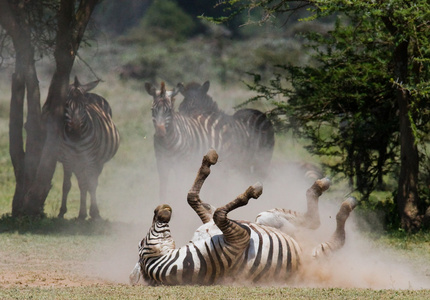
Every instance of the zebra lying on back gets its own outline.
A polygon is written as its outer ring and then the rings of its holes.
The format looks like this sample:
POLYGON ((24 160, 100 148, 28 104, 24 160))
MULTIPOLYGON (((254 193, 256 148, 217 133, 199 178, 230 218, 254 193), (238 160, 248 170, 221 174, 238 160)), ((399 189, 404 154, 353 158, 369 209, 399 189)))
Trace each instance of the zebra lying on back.
MULTIPOLYGON (((258 198, 262 192, 262 186, 258 183, 250 187, 233 201, 213 211, 211 206, 201 201, 199 194, 203 184, 210 173, 210 166, 216 163, 219 155, 213 149, 205 155, 193 185, 188 194, 187 202, 196 212, 204 224, 198 228, 190 242, 182 247, 176 248, 170 233, 169 222, 173 210, 166 204, 160 205, 155 209, 152 225, 146 236, 139 244, 139 258, 138 262, 130 275, 130 284, 137 284, 141 275, 146 283, 151 285, 162 284, 168 285, 197 284, 207 285, 223 283, 232 283, 236 280, 241 282, 258 283, 287 283, 288 279, 298 271, 304 261, 302 251, 296 240, 275 226, 264 225, 264 223, 271 223, 268 214, 257 223, 231 220, 227 216, 230 211, 247 204, 250 198, 258 198)), ((290 217, 291 226, 317 227, 319 223, 318 198, 331 185, 327 178, 315 182, 307 191, 308 211, 304 214, 286 211, 285 217, 290 217), (312 221, 317 218, 317 222, 312 221)), ((325 256, 342 247, 345 241, 345 222, 349 215, 356 205, 355 199, 351 198, 343 202, 336 218, 337 222, 337 228, 330 240, 317 246, 313 253, 314 257, 325 256)))
POLYGON ((74 83, 70 85, 65 105, 64 114, 64 124, 63 135, 59 160, 63 165, 64 173, 62 203, 58 217, 62 218, 67 211, 67 197, 71 187, 71 177, 73 172, 76 176, 80 190, 80 203, 79 218, 84 220, 87 216, 86 205, 87 191, 91 196, 90 216, 93 218, 99 218, 100 216, 96 200, 96 191, 98 183, 98 178, 102 171, 104 164, 112 158, 116 153, 118 149, 120 140, 118 131, 112 120, 112 113, 111 108, 106 100, 102 97, 96 94, 87 92, 96 87, 99 81, 95 81, 85 85, 81 85, 76 76, 74 83))
POLYGON ((261 111, 247 109, 230 116, 222 112, 206 93, 210 85, 205 83, 203 87, 197 84, 185 88, 181 83, 172 91, 167 91, 163 82, 159 91, 151 84, 146 83, 145 87, 148 93, 153 97, 152 112, 152 118, 155 129, 154 145, 160 182, 160 199, 166 199, 165 195, 169 170, 179 162, 186 163, 195 161, 197 157, 202 157, 207 150, 213 148, 217 150, 230 168, 246 174, 254 173, 256 178, 264 178, 269 167, 274 145, 274 131, 271 123, 261 111), (175 95, 183 90, 186 97, 183 102, 190 105, 182 105, 180 113, 174 110, 175 95), (185 102, 190 95, 192 95, 192 101, 185 102), (203 108, 200 99, 206 103, 203 108))

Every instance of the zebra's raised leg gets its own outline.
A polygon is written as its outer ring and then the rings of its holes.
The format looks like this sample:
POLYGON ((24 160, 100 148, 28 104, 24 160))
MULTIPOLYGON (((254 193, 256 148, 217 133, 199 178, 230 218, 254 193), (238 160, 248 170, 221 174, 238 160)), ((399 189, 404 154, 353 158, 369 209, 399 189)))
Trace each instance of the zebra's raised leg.
POLYGON ((239 249, 244 249, 249 244, 250 236, 249 228, 246 227, 238 223, 227 218, 227 214, 231 211, 239 207, 244 206, 248 203, 249 199, 252 198, 257 199, 262 193, 263 187, 259 182, 248 188, 244 193, 240 195, 234 200, 224 206, 217 209, 214 214, 213 218, 215 223, 218 227, 223 233, 224 239, 226 243, 231 245, 239 249))
POLYGON ((187 198, 188 203, 198 215, 204 224, 212 220, 212 210, 210 205, 202 202, 199 195, 202 186, 204 182, 210 173, 210 166, 216 164, 218 159, 218 155, 215 150, 211 149, 203 158, 201 166, 198 171, 196 178, 191 188, 188 193, 187 198))
POLYGON ((322 243, 315 248, 312 253, 312 257, 318 258, 322 256, 326 256, 339 249, 342 248, 345 242, 345 223, 349 216, 352 210, 357 206, 358 202, 354 197, 350 197, 343 201, 339 210, 336 216, 336 223, 337 223, 335 231, 328 242, 322 243))
POLYGON ((62 197, 62 202, 60 210, 58 217, 63 218, 65 213, 67 212, 67 197, 72 185, 71 182, 72 171, 67 168, 63 166, 63 178, 62 197))
POLYGON ((306 191, 307 205, 307 211, 304 213, 286 209, 277 208, 260 213, 255 220, 257 224, 269 226, 276 228, 294 237, 299 228, 317 229, 320 225, 320 219, 318 206, 319 198, 325 190, 326 191, 330 185, 330 179, 324 178, 315 181, 315 183, 306 191))
POLYGON ((320 225, 320 219, 318 201, 323 192, 327 190, 330 186, 330 181, 328 178, 324 178, 315 181, 313 185, 308 189, 306 193, 307 203, 307 210, 304 216, 304 220, 302 226, 306 228, 313 229, 317 229, 320 225))

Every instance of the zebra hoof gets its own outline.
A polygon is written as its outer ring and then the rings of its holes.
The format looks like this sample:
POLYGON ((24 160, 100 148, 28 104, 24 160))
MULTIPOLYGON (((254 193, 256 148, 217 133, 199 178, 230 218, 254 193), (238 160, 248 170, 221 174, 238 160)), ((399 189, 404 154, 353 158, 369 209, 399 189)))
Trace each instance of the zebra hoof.
POLYGON ((317 179, 316 184, 321 188, 322 192, 327 191, 331 184, 330 179, 326 178, 323 178, 318 180, 317 179))
POLYGON ((358 205, 358 200, 354 197, 350 196, 352 197, 348 197, 342 204, 343 205, 349 205, 349 206, 351 210, 351 211, 355 209, 354 208, 358 205))
POLYGON ((211 165, 212 165, 216 164, 218 159, 218 155, 216 151, 214 149, 210 149, 205 156, 205 157, 209 163, 211 165))
POLYGON ((257 182, 248 189, 250 189, 249 193, 250 191, 251 198, 257 199, 262 194, 263 188, 262 184, 259 182, 257 182))

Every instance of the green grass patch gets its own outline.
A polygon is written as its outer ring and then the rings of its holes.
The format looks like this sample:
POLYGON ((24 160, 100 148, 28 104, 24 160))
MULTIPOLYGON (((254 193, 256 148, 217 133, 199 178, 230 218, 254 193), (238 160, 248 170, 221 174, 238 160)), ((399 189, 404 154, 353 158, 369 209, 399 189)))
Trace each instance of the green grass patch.
POLYGON ((63 235, 106 235, 111 233, 113 228, 118 228, 121 224, 107 220, 97 220, 89 219, 85 220, 75 219, 66 219, 42 217, 38 218, 25 217, 15 218, 11 217, 10 214, 5 214, 0 219, 0 233, 13 233, 15 232, 21 234, 41 234, 48 235, 52 234, 63 235))
POLYGON ((5 299, 104 299, 206 299, 210 300, 215 299, 428 299, 430 296, 430 290, 411 291, 409 290, 382 290, 350 289, 330 288, 326 289, 306 288, 287 288, 265 287, 239 287, 217 286, 204 287, 196 286, 168 287, 151 287, 119 285, 108 285, 104 286, 75 287, 65 288, 31 288, 25 287, 4 289, 0 290, 0 298, 5 299))

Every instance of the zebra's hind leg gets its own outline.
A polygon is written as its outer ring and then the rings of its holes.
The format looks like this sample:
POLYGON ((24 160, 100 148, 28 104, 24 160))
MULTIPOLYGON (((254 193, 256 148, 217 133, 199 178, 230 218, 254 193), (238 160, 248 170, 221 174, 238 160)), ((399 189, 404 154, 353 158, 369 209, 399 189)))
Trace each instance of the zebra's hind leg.
POLYGON ((63 218, 65 213, 67 212, 67 197, 72 185, 71 182, 72 171, 68 168, 63 165, 63 178, 62 197, 62 202, 58 218, 63 218))
POLYGON ((256 220, 257 224, 269 226, 276 228, 286 233, 291 236, 295 236, 295 235, 299 228, 317 229, 320 225, 320 219, 318 205, 319 198, 325 190, 326 191, 330 185, 330 179, 324 178, 315 181, 315 183, 306 191, 307 205, 307 209, 306 213, 298 212, 292 210, 277 208, 263 212, 257 215, 256 220))
POLYGON ((234 200, 224 206, 217 209, 214 214, 213 218, 215 223, 218 227, 223 233, 224 239, 228 244, 233 245, 237 248, 243 249, 245 247, 249 244, 250 237, 250 233, 248 228, 243 226, 238 223, 227 218, 227 214, 231 211, 239 207, 243 206, 247 204, 250 198, 257 199, 262 193, 262 186, 259 182, 248 188, 244 193, 240 195, 234 200))
POLYGON ((320 218, 318 205, 319 199, 323 192, 327 190, 330 186, 330 181, 327 177, 322 179, 319 179, 315 181, 313 185, 308 189, 306 193, 307 203, 307 211, 304 216, 304 221, 302 226, 311 229, 317 229, 320 225, 320 218))
POLYGON ((198 215, 204 224, 212 220, 213 208, 208 204, 202 202, 199 195, 202 186, 204 182, 210 173, 210 166, 216 164, 218 157, 218 155, 214 149, 211 149, 203 158, 201 166, 198 171, 196 178, 191 188, 188 193, 187 198, 188 203, 198 215))
POLYGON ((345 242, 345 223, 349 216, 352 210, 357 206, 358 202, 354 197, 350 197, 343 201, 339 210, 336 216, 336 221, 337 225, 334 233, 328 242, 322 243, 315 248, 314 249, 312 255, 314 258, 318 258, 322 256, 326 256, 339 249, 342 248, 345 242))
POLYGON ((98 179, 97 177, 90 180, 89 189, 91 203, 90 204, 90 215, 92 219, 101 219, 97 203, 96 195, 96 191, 98 183, 98 179))
POLYGON ((79 212, 78 219, 85 220, 87 216, 87 207, 86 202, 87 198, 88 186, 88 182, 86 178, 87 177, 80 174, 78 176, 77 174, 78 183, 80 191, 80 207, 79 212))

